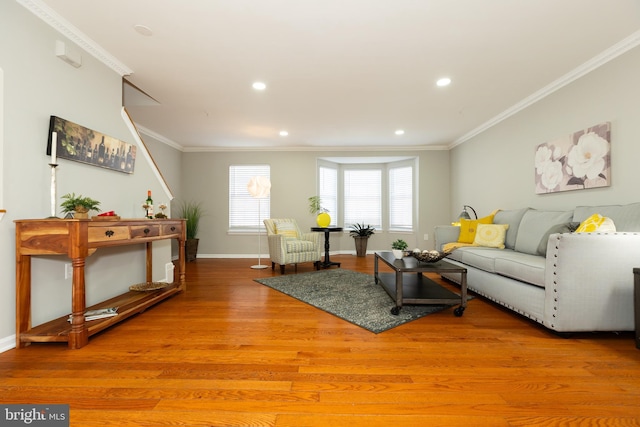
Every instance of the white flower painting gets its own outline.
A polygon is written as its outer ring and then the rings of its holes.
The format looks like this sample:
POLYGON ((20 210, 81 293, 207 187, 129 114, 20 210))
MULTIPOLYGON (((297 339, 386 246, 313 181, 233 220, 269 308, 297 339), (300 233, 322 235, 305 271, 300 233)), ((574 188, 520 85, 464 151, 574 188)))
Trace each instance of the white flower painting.
POLYGON ((553 141, 541 144, 536 147, 535 158, 535 180, 536 194, 541 194, 572 190, 602 187, 610 186, 611 163, 610 148, 610 123, 606 122, 553 141))

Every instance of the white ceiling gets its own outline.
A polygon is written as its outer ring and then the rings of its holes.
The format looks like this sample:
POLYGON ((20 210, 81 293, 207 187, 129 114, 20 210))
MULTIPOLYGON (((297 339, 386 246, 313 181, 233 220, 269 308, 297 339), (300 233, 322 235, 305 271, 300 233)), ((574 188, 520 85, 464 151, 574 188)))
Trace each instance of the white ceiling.
POLYGON ((59 0, 17 0, 86 49, 88 45, 107 63, 160 104, 127 100, 127 107, 136 124, 188 151, 213 149, 338 147, 342 149, 436 148, 451 147, 604 62, 640 43, 640 0, 180 0, 119 0, 97 1, 59 0), (436 87, 436 80, 446 75, 454 81, 447 88, 436 87), (267 90, 258 93, 250 86, 256 79, 266 82, 267 90), (143 36, 133 29, 138 24, 151 28, 153 36, 143 36), (395 136, 394 130, 405 129, 405 135, 395 136), (284 128, 290 133, 286 138, 278 135, 284 128))

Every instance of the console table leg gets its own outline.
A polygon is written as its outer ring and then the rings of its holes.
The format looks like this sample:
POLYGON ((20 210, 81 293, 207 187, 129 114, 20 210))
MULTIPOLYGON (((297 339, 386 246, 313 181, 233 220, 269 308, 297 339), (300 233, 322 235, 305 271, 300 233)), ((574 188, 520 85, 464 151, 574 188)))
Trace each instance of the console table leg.
POLYGON ((68 347, 72 349, 78 349, 88 344, 88 331, 86 327, 85 318, 84 314, 86 309, 85 290, 85 273, 84 275, 85 262, 85 258, 74 258, 72 261, 73 270, 72 289, 72 315, 71 330, 68 339, 68 347))
POLYGON ((21 337, 22 333, 28 331, 31 326, 31 256, 18 255, 16 261, 16 281, 17 285, 16 290, 16 348, 22 348, 28 344, 21 341, 21 337))

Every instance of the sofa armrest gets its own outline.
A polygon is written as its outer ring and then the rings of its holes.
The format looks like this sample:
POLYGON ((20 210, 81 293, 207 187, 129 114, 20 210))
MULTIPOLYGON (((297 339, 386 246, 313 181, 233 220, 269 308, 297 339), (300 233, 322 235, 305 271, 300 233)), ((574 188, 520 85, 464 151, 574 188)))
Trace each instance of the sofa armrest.
POLYGON ((434 231, 435 237, 435 249, 442 252, 442 246, 447 243, 453 242, 457 242, 459 237, 460 230, 459 226, 444 225, 440 225, 435 227, 434 231))
POLYGON ((633 268, 640 266, 640 233, 564 233, 551 235, 548 242, 545 271, 545 326, 556 331, 625 331, 634 330, 633 282, 633 268))

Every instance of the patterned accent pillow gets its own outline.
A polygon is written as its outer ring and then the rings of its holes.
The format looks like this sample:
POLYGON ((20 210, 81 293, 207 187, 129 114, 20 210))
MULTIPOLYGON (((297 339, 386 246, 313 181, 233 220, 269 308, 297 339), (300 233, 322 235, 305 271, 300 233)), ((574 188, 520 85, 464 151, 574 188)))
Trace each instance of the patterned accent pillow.
POLYGON ((474 240, 474 245, 488 247, 503 249, 505 248, 505 242, 506 232, 509 227, 509 224, 478 224, 477 231, 474 240))
POLYGON ((602 216, 598 214, 594 214, 582 222, 576 231, 576 233, 597 232, 609 233, 610 232, 616 232, 616 228, 614 223, 612 219, 607 217, 602 216))
POLYGON ((275 222, 276 234, 283 235, 286 237, 296 238, 297 240, 298 235, 296 226, 291 222, 282 222, 279 221, 275 222))

